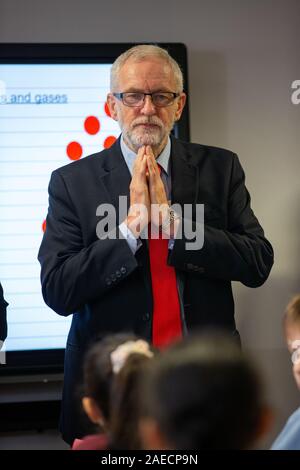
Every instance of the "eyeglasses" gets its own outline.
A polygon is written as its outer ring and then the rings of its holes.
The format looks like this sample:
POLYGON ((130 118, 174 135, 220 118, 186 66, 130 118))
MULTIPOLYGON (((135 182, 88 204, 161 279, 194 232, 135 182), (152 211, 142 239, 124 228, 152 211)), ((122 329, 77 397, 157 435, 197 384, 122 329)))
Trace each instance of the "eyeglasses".
POLYGON ((145 101, 145 96, 150 96, 152 100, 153 105, 159 107, 166 107, 171 105, 179 95, 179 93, 167 92, 142 93, 140 92, 125 92, 123 93, 113 93, 113 96, 122 101, 125 106, 134 107, 138 107, 143 105, 145 101))

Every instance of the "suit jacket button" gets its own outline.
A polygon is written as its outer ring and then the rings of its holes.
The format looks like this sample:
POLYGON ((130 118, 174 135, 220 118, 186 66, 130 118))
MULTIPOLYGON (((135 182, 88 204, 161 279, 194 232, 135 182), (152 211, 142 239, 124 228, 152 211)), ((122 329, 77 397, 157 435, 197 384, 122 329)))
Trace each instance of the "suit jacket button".
POLYGON ((120 278, 122 275, 120 271, 118 270, 117 269, 116 274, 117 278, 120 278))
POLYGON ((126 267, 122 266, 120 270, 121 273, 124 274, 127 272, 126 267))
POLYGON ((105 281, 107 286, 109 286, 113 283, 112 282, 110 278, 106 278, 106 280, 105 281))
POLYGON ((187 269, 190 270, 194 270, 194 265, 191 263, 187 263, 186 266, 187 269))
POLYGON ((115 274, 113 274, 111 275, 111 279, 114 283, 116 280, 117 279, 115 274))
POLYGON ((144 313, 142 317, 143 321, 145 321, 145 322, 150 320, 150 314, 148 313, 144 313))

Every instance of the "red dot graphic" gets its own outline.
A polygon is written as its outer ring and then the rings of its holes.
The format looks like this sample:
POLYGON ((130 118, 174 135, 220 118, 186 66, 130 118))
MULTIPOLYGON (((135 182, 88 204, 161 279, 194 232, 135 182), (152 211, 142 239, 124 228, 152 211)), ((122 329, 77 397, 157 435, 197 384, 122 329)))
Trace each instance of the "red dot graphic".
POLYGON ((44 220, 42 224, 42 231, 45 232, 46 230, 46 220, 44 220))
POLYGON ((117 137, 112 136, 108 136, 105 140, 103 146, 107 149, 113 145, 117 139, 115 138, 117 137))
POLYGON ((78 160, 82 156, 83 150, 82 152, 82 147, 78 142, 74 141, 69 143, 66 150, 68 157, 72 160, 78 160))
POLYGON ((105 107, 104 105, 105 112, 108 117, 112 117, 111 116, 107 102, 105 102, 105 107))
POLYGON ((91 135, 94 135, 99 132, 100 128, 100 123, 97 117, 93 116, 89 116, 85 119, 84 123, 84 127, 86 132, 91 135))

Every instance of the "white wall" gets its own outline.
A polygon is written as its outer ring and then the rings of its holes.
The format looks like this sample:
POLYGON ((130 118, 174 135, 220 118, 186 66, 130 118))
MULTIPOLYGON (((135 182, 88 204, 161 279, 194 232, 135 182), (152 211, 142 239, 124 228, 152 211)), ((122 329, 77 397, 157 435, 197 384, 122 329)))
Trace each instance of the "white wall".
POLYGON ((293 105, 290 98, 292 81, 300 78, 299 54, 300 50, 299 28, 300 4, 298 0, 188 0, 177 2, 171 0, 144 2, 140 0, 125 1, 111 0, 107 1, 95 0, 76 1, 72 0, 53 0, 48 2, 41 0, 0 0, 0 42, 137 42, 149 41, 183 42, 188 46, 189 64, 189 80, 192 141, 230 148, 239 154, 247 176, 247 185, 251 193, 253 207, 275 249, 275 265, 269 280, 261 289, 252 290, 236 285, 236 304, 237 318, 244 344, 262 364, 268 385, 269 396, 277 411, 274 428, 264 443, 267 446, 292 410, 298 405, 300 398, 292 379, 290 361, 282 340, 281 325, 282 312, 290 296, 300 290, 299 244, 300 212, 299 158, 300 138, 299 128, 300 106, 293 105))

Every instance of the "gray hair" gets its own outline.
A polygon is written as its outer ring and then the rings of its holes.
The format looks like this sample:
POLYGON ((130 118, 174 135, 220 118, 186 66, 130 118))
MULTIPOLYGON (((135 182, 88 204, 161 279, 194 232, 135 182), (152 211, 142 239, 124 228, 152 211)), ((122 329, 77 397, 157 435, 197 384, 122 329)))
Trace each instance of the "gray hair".
POLYGON ((136 62, 142 61, 144 59, 152 57, 158 58, 164 61, 171 69, 174 75, 175 80, 177 88, 176 92, 183 92, 183 75, 178 63, 169 55, 168 51, 158 46, 154 45, 142 44, 133 47, 123 53, 116 59, 111 68, 110 77, 110 91, 118 91, 118 80, 119 74, 121 69, 129 59, 130 59, 136 62))

